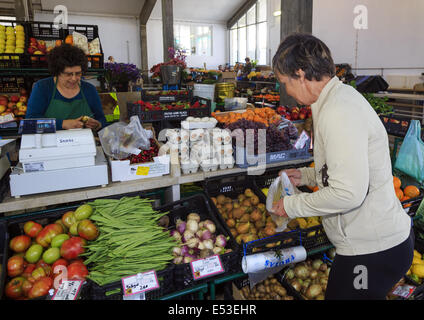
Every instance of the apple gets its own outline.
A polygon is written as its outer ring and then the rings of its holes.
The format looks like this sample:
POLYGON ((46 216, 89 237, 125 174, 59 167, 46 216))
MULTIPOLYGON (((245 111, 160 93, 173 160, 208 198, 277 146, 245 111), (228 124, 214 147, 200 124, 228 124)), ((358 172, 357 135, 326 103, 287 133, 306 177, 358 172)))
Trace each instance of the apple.
POLYGON ((7 96, 0 96, 0 105, 4 105, 6 106, 9 102, 9 100, 7 96))
POLYGON ((31 47, 28 48, 28 53, 32 55, 32 53, 33 55, 36 50, 37 52, 37 48, 31 47))
POLYGON ((24 88, 20 88, 20 96, 22 97, 23 96, 27 97, 28 93, 26 89, 24 88))
POLYGON ((299 119, 302 120, 304 120, 306 118, 306 114, 304 113, 300 113, 299 115, 299 119))
POLYGON ((6 112, 4 111, 7 109, 6 105, 0 105, 0 113, 6 112))
POLYGON ((20 96, 19 101, 19 102, 26 103, 28 99, 25 95, 24 96, 20 96))
POLYGON ((9 102, 7 106, 9 110, 10 109, 13 109, 15 105, 15 103, 11 102, 9 102))
POLYGON ((292 120, 298 120, 299 116, 299 113, 297 112, 292 112, 291 116, 292 120))
POLYGON ((10 101, 14 103, 17 103, 19 101, 20 97, 15 95, 14 95, 10 97, 10 101))

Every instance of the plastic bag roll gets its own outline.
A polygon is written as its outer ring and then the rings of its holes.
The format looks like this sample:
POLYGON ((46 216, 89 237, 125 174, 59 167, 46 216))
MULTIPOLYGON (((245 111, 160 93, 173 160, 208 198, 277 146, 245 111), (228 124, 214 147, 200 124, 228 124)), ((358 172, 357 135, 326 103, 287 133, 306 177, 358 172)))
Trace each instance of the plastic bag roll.
POLYGON ((242 269, 244 273, 256 273, 265 271, 271 269, 281 267, 299 262, 306 260, 307 254, 306 249, 302 246, 297 246, 289 248, 280 250, 280 255, 281 256, 277 257, 275 251, 270 251, 244 256, 242 259, 242 269))

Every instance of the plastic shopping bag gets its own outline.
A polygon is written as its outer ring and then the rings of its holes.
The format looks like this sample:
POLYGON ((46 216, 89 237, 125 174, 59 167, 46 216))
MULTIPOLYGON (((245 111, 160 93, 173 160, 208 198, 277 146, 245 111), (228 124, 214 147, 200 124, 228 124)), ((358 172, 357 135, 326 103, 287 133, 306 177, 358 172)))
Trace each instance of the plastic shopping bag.
POLYGON ((283 197, 301 193, 302 192, 293 185, 285 172, 284 172, 274 180, 270 187, 268 191, 266 202, 266 210, 270 213, 273 220, 277 226, 276 232, 281 232, 286 229, 287 225, 291 218, 276 216, 278 215, 273 214, 273 210, 272 210, 274 203, 278 202, 283 197))
POLYGON ((411 120, 407 133, 404 139, 398 154, 395 164, 395 168, 416 179, 420 184, 424 184, 424 143, 421 138, 421 126, 419 120, 411 120))
POLYGON ((129 125, 124 122, 115 123, 103 129, 98 133, 103 150, 109 156, 115 159, 120 160, 128 158, 131 154, 138 155, 142 150, 146 150, 150 148, 150 139, 153 138, 153 131, 144 129, 141 125, 138 116, 131 116, 129 125))

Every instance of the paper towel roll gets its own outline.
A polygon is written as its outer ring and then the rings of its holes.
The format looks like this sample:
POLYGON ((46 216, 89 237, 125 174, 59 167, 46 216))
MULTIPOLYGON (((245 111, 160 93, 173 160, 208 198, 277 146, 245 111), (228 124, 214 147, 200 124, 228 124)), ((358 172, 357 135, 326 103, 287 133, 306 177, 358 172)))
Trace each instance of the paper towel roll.
POLYGON ((299 262, 306 260, 307 254, 306 249, 302 246, 298 246, 280 250, 280 258, 276 257, 276 253, 274 251, 270 251, 244 256, 242 259, 242 269, 244 273, 253 273, 262 272, 269 269, 280 267, 299 262))

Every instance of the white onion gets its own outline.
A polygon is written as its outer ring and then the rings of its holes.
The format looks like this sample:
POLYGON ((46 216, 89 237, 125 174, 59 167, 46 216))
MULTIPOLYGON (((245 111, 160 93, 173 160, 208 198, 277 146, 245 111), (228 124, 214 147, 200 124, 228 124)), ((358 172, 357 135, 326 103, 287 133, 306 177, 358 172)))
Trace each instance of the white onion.
POLYGON ((224 235, 221 234, 217 236, 215 240, 215 245, 219 247, 224 248, 226 246, 227 242, 227 240, 224 235))
POLYGON ((195 235, 192 231, 188 230, 186 230, 183 235, 182 239, 183 243, 185 243, 189 240, 195 237, 195 235))
POLYGON ((195 248, 197 247, 199 243, 199 239, 197 238, 193 238, 189 239, 186 243, 186 245, 190 248, 195 248))
POLYGON ((195 213, 190 213, 187 217, 187 221, 190 220, 194 220, 198 223, 200 222, 200 218, 199 214, 195 213))
POLYGON ((192 232, 194 234, 199 230, 198 226, 198 222, 194 220, 188 220, 186 224, 186 230, 188 230, 192 232))
POLYGON ((206 220, 204 221, 204 225, 211 233, 215 233, 216 229, 216 227, 214 223, 210 220, 206 220))
POLYGON ((182 256, 182 249, 179 247, 174 247, 172 252, 175 257, 182 256))
POLYGON ((202 241, 202 242, 204 245, 206 249, 208 249, 213 250, 214 246, 214 244, 212 240, 210 239, 206 240, 202 241))

